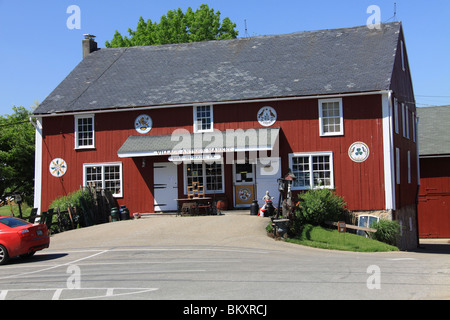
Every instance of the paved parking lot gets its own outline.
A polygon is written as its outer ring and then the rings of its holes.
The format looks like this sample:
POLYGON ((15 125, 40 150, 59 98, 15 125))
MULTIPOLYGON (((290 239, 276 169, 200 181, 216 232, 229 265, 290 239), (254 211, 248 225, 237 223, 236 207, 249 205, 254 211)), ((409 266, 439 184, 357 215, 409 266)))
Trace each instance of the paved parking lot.
POLYGON ((449 248, 443 243, 428 244, 416 252, 360 253, 321 250, 275 241, 267 236, 264 229, 270 219, 248 215, 247 211, 237 212, 227 212, 221 216, 193 217, 156 216, 95 226, 58 234, 52 237, 50 249, 38 253, 30 261, 14 260, 8 265, 0 267, 0 300, 27 299, 61 300, 66 299, 144 299, 148 300, 169 299, 191 300, 282 299, 450 299, 450 254, 444 252, 449 248))

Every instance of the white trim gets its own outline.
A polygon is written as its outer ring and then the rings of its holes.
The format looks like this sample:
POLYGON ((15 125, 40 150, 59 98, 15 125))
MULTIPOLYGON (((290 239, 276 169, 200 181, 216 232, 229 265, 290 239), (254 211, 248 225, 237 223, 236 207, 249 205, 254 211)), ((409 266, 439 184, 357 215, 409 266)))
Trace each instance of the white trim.
POLYGON ((288 158, 289 156, 289 168, 293 169, 293 157, 309 157, 310 179, 310 186, 298 187, 292 186, 292 190, 308 190, 314 188, 324 188, 333 189, 335 188, 334 177, 334 167, 333 152, 311 152, 293 153, 289 153, 288 158), (330 186, 325 186, 319 187, 313 185, 314 181, 313 168, 312 156, 330 156, 330 186))
POLYGON ((405 104, 405 113, 406 129, 406 138, 408 139, 410 138, 409 127, 409 109, 408 105, 405 104))
MULTIPOLYGON (((361 96, 381 94, 386 94, 392 91, 389 90, 381 90, 377 91, 373 91, 353 93, 343 94, 320 95, 298 96, 275 98, 262 99, 244 100, 238 100, 216 101, 206 102, 201 104, 197 103, 194 105, 220 105, 231 104, 264 103, 280 101, 302 100, 332 98, 339 98, 357 96, 361 96)), ((168 108, 193 107, 194 103, 185 103, 181 104, 166 105, 133 107, 124 107, 113 109, 94 110, 74 112, 59 112, 47 114, 40 114, 34 115, 31 117, 53 117, 58 116, 81 115, 91 114, 112 113, 119 112, 138 111, 168 108)))
POLYGON ((342 98, 334 98, 332 99, 320 99, 318 100, 319 108, 319 130, 320 136, 336 136, 343 135, 344 133, 344 128, 343 109, 343 105, 342 98), (329 103, 332 102, 334 103, 337 102, 339 103, 339 109, 340 127, 340 131, 338 132, 329 132, 325 133, 323 130, 323 123, 322 104, 325 103, 329 103))
POLYGON ((401 103, 402 109, 402 123, 403 137, 406 137, 406 117, 405 113, 406 115, 405 103, 401 103))
MULTIPOLYGON (((97 166, 103 168, 107 166, 119 166, 120 170, 120 185, 121 183, 120 189, 120 193, 114 194, 113 193, 113 197, 118 198, 122 198, 123 196, 123 190, 124 186, 123 177, 123 169, 122 162, 109 162, 105 163, 83 163, 83 186, 87 186, 86 175, 86 171, 87 167, 93 167, 97 166)), ((104 171, 102 168, 102 188, 104 188, 105 181, 104 176, 104 171)))
POLYGON ((213 109, 213 105, 211 104, 197 104, 193 106, 193 131, 194 133, 213 132, 214 130, 214 122, 213 109), (210 109, 210 129, 204 130, 202 130, 198 128, 197 115, 197 108, 200 107, 209 107, 210 109))
POLYGON ((396 183, 399 184, 401 183, 401 160, 400 149, 398 148, 394 149, 396 150, 396 183))
MULTIPOLYGON (((385 197, 385 210, 395 210, 396 206, 395 195, 395 177, 393 172, 394 168, 394 148, 393 141, 394 131, 392 115, 392 92, 388 92, 387 94, 383 94, 382 99, 382 113, 383 135, 383 152, 385 197)), ((398 114, 398 104, 396 99, 394 97, 394 109, 397 109, 397 116, 398 114)), ((398 121, 398 116, 395 117, 398 121)))
POLYGON ((90 114, 74 115, 74 127, 75 145, 75 149, 94 149, 95 147, 95 114, 90 114), (92 141, 92 145, 83 146, 79 146, 78 131, 78 120, 80 119, 92 119, 92 134, 93 132, 92 141))
POLYGON ((401 54, 402 66, 402 70, 405 71, 406 71, 406 67, 405 54, 404 43, 402 39, 401 41, 401 54))
POLYGON ((42 118, 36 118, 35 133, 35 170, 34 193, 34 208, 37 208, 38 210, 37 214, 40 214, 41 210, 42 188, 42 167, 43 147, 42 149, 43 143, 43 133, 42 118))
POLYGON ((411 153, 409 149, 407 152, 407 158, 408 174, 408 183, 411 184, 411 153))
POLYGON ((399 109, 398 102, 397 98, 394 98, 394 108, 395 132, 397 134, 399 134, 399 109))

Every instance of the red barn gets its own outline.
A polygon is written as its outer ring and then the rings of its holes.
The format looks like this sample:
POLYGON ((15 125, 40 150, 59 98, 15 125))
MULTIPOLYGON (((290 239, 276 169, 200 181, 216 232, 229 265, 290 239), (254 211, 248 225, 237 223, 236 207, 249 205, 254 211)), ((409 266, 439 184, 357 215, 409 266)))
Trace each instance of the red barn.
POLYGON ((417 247, 417 213, 416 206, 417 184, 416 109, 403 31, 401 23, 382 24, 381 30, 359 27, 215 41, 154 46, 91 50, 94 39, 82 40, 88 53, 80 63, 42 103, 34 112, 37 123, 36 156, 36 206, 45 210, 56 197, 64 195, 92 182, 101 187, 111 190, 120 205, 124 204, 133 212, 147 213, 177 210, 176 198, 186 198, 188 188, 201 184, 207 195, 226 200, 229 208, 247 207, 254 198, 261 202, 266 191, 277 196, 277 180, 291 168, 297 178, 293 186, 294 192, 317 187, 332 188, 346 200, 349 209, 358 215, 383 216, 401 221, 403 227, 401 248, 417 247), (63 160, 66 165, 62 169, 58 166, 63 160))
POLYGON ((419 117, 419 144, 420 166, 420 188, 418 209, 419 225, 419 234, 420 238, 450 238, 450 138, 449 134, 450 128, 450 106, 440 106, 436 107, 417 108, 417 114, 419 117))

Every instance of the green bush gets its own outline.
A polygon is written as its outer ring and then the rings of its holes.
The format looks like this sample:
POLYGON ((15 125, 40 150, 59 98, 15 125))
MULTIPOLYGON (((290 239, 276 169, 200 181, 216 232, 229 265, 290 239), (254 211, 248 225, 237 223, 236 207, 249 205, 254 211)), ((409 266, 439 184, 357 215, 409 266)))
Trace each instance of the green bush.
POLYGON ((87 205, 92 205, 94 200, 91 194, 88 189, 82 189, 68 194, 67 196, 62 196, 56 199, 50 204, 49 208, 54 209, 58 208, 62 211, 68 210, 69 206, 77 208, 77 210, 82 210, 81 202, 81 198, 85 198, 87 205))
POLYGON ((377 222, 372 223, 370 227, 377 230, 377 232, 372 234, 372 238, 379 241, 392 245, 396 245, 397 240, 400 234, 400 224, 396 221, 389 220, 385 219, 381 219, 377 222))
POLYGON ((295 213, 294 229, 298 229, 300 225, 306 224, 319 225, 323 224, 326 221, 338 221, 342 216, 346 210, 346 205, 345 201, 331 190, 326 188, 313 189, 299 195, 299 201, 296 206, 295 213))

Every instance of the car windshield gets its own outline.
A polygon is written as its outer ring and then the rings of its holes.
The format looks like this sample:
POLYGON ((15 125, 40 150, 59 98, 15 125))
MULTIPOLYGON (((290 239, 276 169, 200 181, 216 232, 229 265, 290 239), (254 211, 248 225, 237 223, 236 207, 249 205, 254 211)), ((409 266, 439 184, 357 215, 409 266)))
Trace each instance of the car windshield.
POLYGON ((6 217, 0 219, 0 223, 12 228, 27 225, 28 223, 28 222, 12 217, 6 217))

